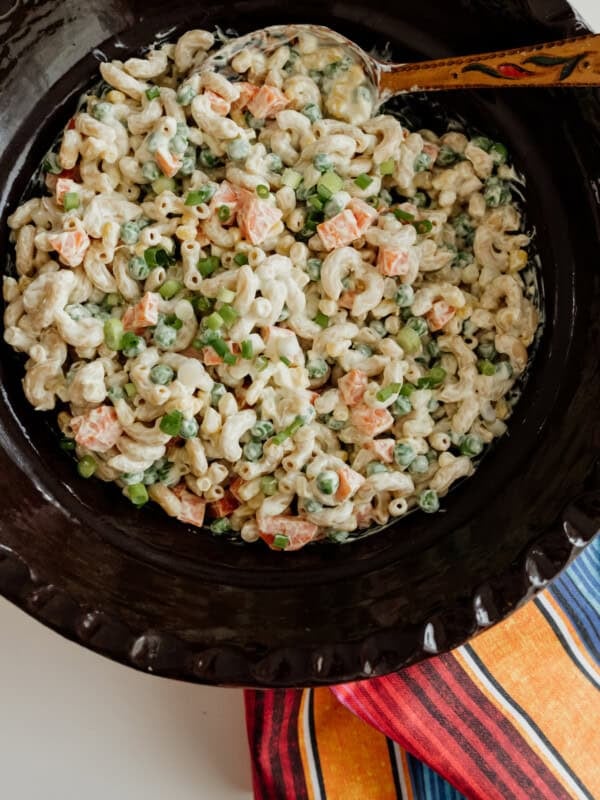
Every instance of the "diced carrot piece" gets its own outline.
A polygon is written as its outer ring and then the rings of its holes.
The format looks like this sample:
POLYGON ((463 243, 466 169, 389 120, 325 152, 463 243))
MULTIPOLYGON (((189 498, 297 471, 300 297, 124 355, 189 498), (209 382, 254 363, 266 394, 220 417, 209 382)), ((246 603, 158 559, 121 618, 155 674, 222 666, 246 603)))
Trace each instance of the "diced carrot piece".
POLYGON ((410 264, 409 251, 406 249, 391 249, 380 246, 378 254, 377 265, 378 270, 382 275, 389 276, 399 276, 407 274, 410 264))
POLYGON ((230 216, 223 224, 231 224, 234 220, 240 205, 241 197, 241 190, 230 183, 226 180, 223 180, 211 200, 209 207, 212 212, 216 212, 219 207, 225 205, 229 208, 230 216))
POLYGON ((352 409, 351 414, 351 419, 352 423, 357 430, 364 435, 373 437, 387 430, 393 425, 394 419, 391 413, 386 408, 376 408, 365 405, 360 405, 352 409))
POLYGON ((423 148, 423 152, 431 158, 433 164, 437 159, 440 148, 436 145, 425 141, 423 148))
POLYGON ((373 223, 378 216, 378 212, 375 208, 359 198, 353 198, 347 207, 352 213, 354 215, 359 232, 359 235, 363 235, 373 223))
POLYGON ((56 176, 58 179, 63 178, 69 179, 78 182, 82 179, 81 178, 79 164, 74 167, 69 169, 64 169, 56 176))
POLYGON ((204 95, 208 100, 210 108, 216 114, 220 116, 225 116, 229 113, 231 105, 229 102, 219 95, 211 90, 205 90, 204 95))
POLYGON ((67 130, 70 130, 75 129, 76 125, 75 120, 74 118, 71 118, 68 123, 66 127, 67 130))
POLYGON ((361 402, 367 388, 368 380, 367 374, 358 369, 353 369, 338 380, 338 386, 343 402, 348 406, 355 406, 361 402))
POLYGON ((90 243, 87 233, 81 228, 50 235, 47 240, 52 248, 59 253, 60 260, 69 266, 74 267, 78 266, 82 263, 90 243))
POLYGON ((236 498, 230 492, 226 492, 223 498, 214 502, 210 503, 210 510, 213 517, 218 518, 229 516, 238 508, 240 504, 236 498))
POLYGON ((238 213, 238 224, 242 236, 254 245, 259 245, 266 239, 276 223, 280 221, 283 215, 281 210, 271 205, 265 200, 260 199, 245 190, 242 195, 241 203, 238 213))
MULTIPOLYGON (((211 346, 206 346, 201 349, 200 354, 200 358, 206 366, 216 366, 224 363, 223 359, 216 352, 211 346)), ((241 349, 239 343, 235 342, 229 342, 230 351, 235 355, 239 355, 241 349)), ((198 355, 194 356, 198 358, 198 355)))
POLYGON ((235 84, 240 89, 240 95, 233 105, 237 109, 242 109, 247 106, 250 101, 254 98, 259 91, 259 87, 248 82, 243 81, 235 84))
POLYGON ((156 162, 164 175, 169 178, 174 177, 179 170, 182 164, 182 162, 177 156, 173 154, 165 147, 159 147, 156 151, 155 156, 156 162))
POLYGON ((349 290, 343 292, 338 301, 338 306, 347 309, 351 310, 353 306, 356 296, 356 292, 349 290))
POLYGON ((136 305, 128 307, 123 315, 122 320, 123 326, 126 331, 132 331, 156 325, 158 320, 159 295, 152 292, 147 292, 136 305))
POLYGON ((58 176, 55 189, 56 199, 57 204, 62 205, 65 193, 74 192, 78 192, 81 187, 79 184, 69 178, 63 178, 58 176))
POLYGON ((318 392, 314 391, 308 391, 309 399, 311 405, 314 405, 319 396, 320 396, 318 392))
POLYGON ((317 225, 317 231, 326 250, 331 250, 348 245, 360 236, 360 231, 354 215, 351 210, 345 209, 333 217, 317 225))
POLYGON ((259 536, 273 549, 284 549, 287 551, 292 551, 300 549, 314 539, 318 531, 318 526, 308 521, 298 517, 279 515, 280 516, 262 517, 258 520, 259 526, 259 536), (288 545, 284 548, 277 548, 272 546, 277 535, 282 535, 288 537, 288 545))
POLYGON ((180 501, 181 507, 179 513, 176 515, 178 520, 199 527, 203 526, 206 508, 206 501, 189 491, 184 484, 180 484, 172 489, 180 501))
POLYGON ((429 312, 425 315, 426 317, 431 331, 437 331, 442 329, 454 316, 456 309, 444 301, 440 300, 435 302, 429 312))
MULTIPOLYGON (((403 202, 394 207, 406 213, 411 215, 416 218, 418 213, 418 209, 413 203, 407 202, 403 202)), ((411 220, 406 220, 407 224, 411 220)))
POLYGON ((391 438, 385 438, 383 439, 377 439, 367 442, 365 446, 367 450, 371 450, 383 463, 393 463, 393 455, 395 444, 395 440, 391 438))
POLYGON ((246 482, 240 477, 238 477, 229 485, 229 490, 236 500, 242 503, 243 501, 239 494, 239 490, 244 486, 246 482))
POLYGON ((359 473, 348 467, 345 466, 337 470, 339 481, 339 485, 335 495, 336 502, 343 502, 353 495, 365 482, 365 478, 359 473))
POLYGON ((265 119, 270 117, 274 117, 276 113, 284 109, 290 103, 285 94, 275 87, 266 84, 261 86, 259 90, 247 105, 249 110, 256 119, 265 119))
POLYGON ((71 421, 71 427, 75 434, 75 441, 81 446, 100 453, 110 450, 119 439, 122 433, 122 428, 118 420, 115 409, 111 406, 101 405, 81 415, 73 417, 71 421))

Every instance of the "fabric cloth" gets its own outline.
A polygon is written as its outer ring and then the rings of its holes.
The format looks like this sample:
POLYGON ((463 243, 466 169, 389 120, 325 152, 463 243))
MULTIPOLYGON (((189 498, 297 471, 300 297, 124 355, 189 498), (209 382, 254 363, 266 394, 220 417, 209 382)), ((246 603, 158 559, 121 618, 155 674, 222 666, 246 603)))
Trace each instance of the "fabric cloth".
POLYGON ((544 591, 503 622, 459 649, 388 676, 324 689, 245 691, 247 725, 253 768, 255 800, 475 800, 600 800, 600 541, 600 536, 544 591))

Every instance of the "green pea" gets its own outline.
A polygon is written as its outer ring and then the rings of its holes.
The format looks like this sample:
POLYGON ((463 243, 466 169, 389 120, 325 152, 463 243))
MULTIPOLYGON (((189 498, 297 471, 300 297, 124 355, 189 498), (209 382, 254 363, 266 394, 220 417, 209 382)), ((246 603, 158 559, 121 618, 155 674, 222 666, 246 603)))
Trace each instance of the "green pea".
POLYGON ((477 348, 477 352, 481 359, 492 360, 497 356, 497 352, 493 342, 491 341, 484 341, 479 344, 477 348))
POLYGON ((130 276, 135 280, 145 280, 149 275, 151 270, 143 257, 135 256, 128 263, 128 271, 130 276))
POLYGON ((60 444, 60 448, 65 452, 71 452, 75 450, 76 444, 75 440, 69 437, 61 437, 60 444))
POLYGON ((473 254, 471 252, 462 250, 456 253, 452 262, 452 267, 455 267, 461 269, 467 266, 473 262, 474 258, 473 254))
POLYGON ((168 385, 173 379, 175 374, 173 369, 169 365, 159 363, 153 366, 150 371, 150 379, 154 384, 161 385, 168 385))
POLYGON ((432 158, 426 152, 422 152, 415 159, 413 168, 416 173, 418 173, 430 170, 432 166, 432 158))
POLYGON ((227 390, 223 384, 215 381, 210 392, 210 399, 211 405, 216 406, 219 404, 219 400, 223 397, 224 394, 227 394, 227 390))
POLYGON ((274 426, 269 420, 259 420, 251 427, 250 434, 253 439, 260 441, 264 441, 273 435, 274 431, 274 426))
POLYGON ((121 225, 120 234, 120 238, 125 244, 132 245, 138 242, 139 234, 139 229, 137 223, 129 221, 131 222, 126 222, 121 225))
POLYGON ((392 405, 390 409, 391 413, 397 416, 404 416, 412 411, 412 404, 409 397, 399 396, 392 405))
POLYGON ((433 489, 428 489, 419 494, 418 503, 421 509, 426 513, 435 513, 440 509, 440 505, 437 493, 433 489))
POLYGON ((507 183, 496 177, 491 177, 486 180, 483 194, 486 204, 490 208, 495 208, 510 202, 511 198, 511 194, 510 189, 507 183))
POLYGON ((164 319, 161 319, 155 327, 153 335, 153 339, 155 343, 164 349, 172 347, 174 345, 177 338, 177 330, 172 326, 167 324, 164 319))
POLYGON ((196 93, 192 86, 188 84, 183 84, 179 89, 176 96, 177 103, 180 105, 185 106, 190 104, 196 95, 196 93))
POLYGON ((413 355, 419 352, 422 346, 419 334, 411 327, 406 326, 401 329, 397 335, 396 340, 405 353, 409 355, 413 355))
POLYGON ((429 468, 429 461, 425 455, 417 455, 414 459, 410 464, 408 468, 411 474, 422 474, 427 472, 429 468))
POLYGON ((461 213, 454 217, 450 221, 458 237, 466 240, 471 243, 474 233, 474 226, 471 217, 465 213, 461 213))
POLYGON ((320 280, 321 275, 321 271, 322 261, 316 258, 309 258, 307 261, 307 271, 311 281, 316 282, 320 280))
POLYGON ((478 136, 471 139, 471 144, 485 151, 485 152, 489 152, 493 144, 492 140, 486 137, 482 136, 478 136))
POLYGON ((230 521, 227 517, 222 517, 213 521, 210 525, 210 529, 212 533, 219 535, 230 531, 232 528, 230 521))
POLYGON ((440 348, 438 344, 435 340, 432 340, 427 343, 427 351, 431 358, 439 358, 440 354, 440 348))
POLYGON ((419 208, 423 208, 429 206, 429 199, 424 192, 418 191, 420 192, 416 192, 412 199, 413 204, 419 208))
POLYGON ((143 164, 142 169, 142 174, 148 181, 152 182, 156 180, 160 177, 161 173, 159 168, 156 162, 151 159, 143 164))
POLYGON ((451 148, 446 145, 441 145, 436 161, 436 164, 443 167, 450 166, 460 160, 460 154, 455 151, 451 148))
POLYGON ((333 161, 330 156, 325 153, 317 153, 313 159, 313 164, 316 169, 322 173, 325 173, 333 170, 333 161))
POLYGON ((372 320, 369 324, 369 328, 374 332, 380 337, 382 338, 387 335, 387 331, 384 323, 380 320, 372 320))
POLYGON ((182 160, 181 165, 179 170, 179 174, 183 176, 189 176, 195 171, 196 167, 196 159, 195 154, 185 154, 182 160))
POLYGON ((131 332, 126 332, 121 339, 121 349, 124 355, 128 358, 134 358, 140 355, 146 349, 146 344, 143 338, 131 332))
POLYGON ((366 468, 366 472, 367 476, 370 476, 376 474, 390 472, 387 466, 381 462, 374 461, 367 464, 366 468))
POLYGON ((94 105, 91 113, 93 117, 99 121, 105 121, 112 111, 113 105, 107 102, 99 102, 94 105))
POLYGON ((229 142, 227 146, 227 152, 230 158, 234 160, 245 160, 250 155, 251 149, 249 141, 243 137, 237 137, 229 142))
POLYGON ((428 331, 428 325, 426 320, 422 317, 416 317, 412 316, 407 321, 407 327, 413 330, 420 336, 424 336, 428 331))
POLYGON ((427 371, 427 372, 423 378, 419 378, 417 384, 417 389, 429 389, 436 388, 442 384, 446 377, 446 371, 441 367, 434 367, 427 371))
POLYGON ((65 306, 64 310, 73 320, 77 321, 91 316, 90 310, 86 306, 79 303, 69 304, 70 305, 65 306))
POLYGON ((319 357, 310 360, 307 364, 307 370, 309 379, 321 379, 327 374, 329 367, 327 363, 324 359, 319 357))
POLYGON ((373 349, 365 344, 359 344, 354 347, 355 351, 365 358, 370 358, 373 354, 373 349))
POLYGON ((336 472, 330 470, 326 470, 319 473, 316 480, 317 488, 324 494, 333 496, 339 487, 339 478, 336 472))
POLYGON ((483 449, 483 442, 479 437, 472 435, 466 435, 462 441, 459 447, 461 454, 470 457, 474 457, 480 454, 483 449))
POLYGON ((313 123, 317 121, 322 118, 321 112, 318 106, 314 103, 309 103, 302 109, 302 113, 313 123))
POLYGON ((199 427, 198 422, 193 417, 188 419, 183 419, 180 428, 179 435, 185 439, 190 439, 195 437, 198 435, 199 427))
POLYGON ((160 429, 162 432, 171 436, 179 436, 181 425, 183 421, 183 414, 181 411, 175 410, 163 416, 160 422, 160 429))
POLYGON ((253 440, 247 443, 242 447, 244 457, 247 461, 254 462, 258 460, 262 457, 263 451, 263 447, 261 443, 253 440))
POLYGON ((314 499, 312 498, 307 498, 304 502, 304 507, 307 513, 317 513, 323 510, 323 505, 314 499))
POLYGON ((81 477, 85 478, 89 478, 96 472, 97 468, 97 463, 93 457, 89 455, 84 455, 79 461, 77 467, 79 473, 81 477))
POLYGON ((489 152, 495 164, 500 165, 505 164, 508 158, 508 151, 505 145, 501 144, 503 143, 495 142, 491 147, 489 152))
POLYGON ((394 460, 397 465, 407 467, 415 460, 416 454, 411 446, 403 443, 397 443, 394 448, 394 460))
POLYGON ((179 134, 177 134, 169 141, 169 151, 174 154, 180 156, 184 154, 188 146, 187 139, 179 134))
POLYGON ((487 376, 491 376, 495 375, 496 371, 496 365, 488 359, 480 359, 477 363, 477 368, 480 374, 487 376))
POLYGON ((399 307, 404 308, 411 306, 414 301, 414 289, 409 285, 401 285, 398 289, 396 293, 394 298, 395 302, 399 307))
POLYGON ((278 482, 276 478, 272 475, 263 476, 260 481, 260 489, 262 493, 266 496, 271 496, 277 493, 278 487, 278 482))
POLYGON ((114 405, 116 401, 124 398, 125 394, 123 388, 119 386, 110 386, 107 390, 107 395, 113 404, 114 405))
POLYGON ((277 154, 273 153, 269 153, 266 159, 267 166, 268 170, 274 173, 279 174, 283 171, 283 163, 281 159, 277 154))

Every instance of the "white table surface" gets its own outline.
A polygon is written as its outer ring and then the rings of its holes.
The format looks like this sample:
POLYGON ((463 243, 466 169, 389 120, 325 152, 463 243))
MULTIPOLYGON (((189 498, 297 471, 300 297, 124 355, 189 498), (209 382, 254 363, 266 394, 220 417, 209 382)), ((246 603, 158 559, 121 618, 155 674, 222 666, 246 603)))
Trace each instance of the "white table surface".
MULTIPOLYGON (((45 800, 211 800, 251 800, 252 795, 241 691, 201 687, 148 676, 109 661, 60 637, 0 598, 0 629, 2 633, 2 652, 0 659, 0 757, 3 797, 12 800, 33 800, 41 793, 45 800)), ((600 30, 600 3, 596 0, 581 0, 576 4, 585 20, 596 30, 600 30)))

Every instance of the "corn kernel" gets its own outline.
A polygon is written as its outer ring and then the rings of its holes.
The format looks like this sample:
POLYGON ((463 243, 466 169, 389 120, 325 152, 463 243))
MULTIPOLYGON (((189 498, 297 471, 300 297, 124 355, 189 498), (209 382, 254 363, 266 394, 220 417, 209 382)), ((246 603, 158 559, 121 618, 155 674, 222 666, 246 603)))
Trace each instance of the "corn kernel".
POLYGON ((509 272, 517 272, 524 268, 528 261, 528 253, 524 250, 520 249, 512 252, 509 255, 509 272))
POLYGON ((120 91, 113 89, 107 93, 106 98, 108 102, 113 103, 121 103, 125 102, 126 98, 124 94, 120 91))

